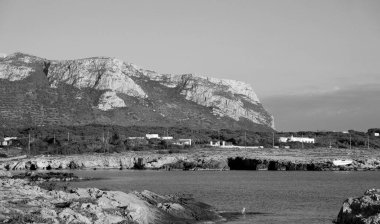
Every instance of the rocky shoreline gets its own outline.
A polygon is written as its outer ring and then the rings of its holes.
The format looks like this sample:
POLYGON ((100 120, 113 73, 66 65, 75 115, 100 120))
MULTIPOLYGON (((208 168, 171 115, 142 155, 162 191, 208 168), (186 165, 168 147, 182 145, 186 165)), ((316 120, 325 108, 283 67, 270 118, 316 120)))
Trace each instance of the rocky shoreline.
POLYGON ((162 154, 152 151, 134 152, 107 154, 95 154, 60 156, 40 156, 0 162, 0 170, 37 170, 82 169, 136 169, 189 170, 263 170, 294 171, 298 170, 303 171, 357 171, 376 170, 380 169, 380 155, 370 155, 370 152, 352 155, 352 152, 343 151, 339 153, 335 152, 328 153, 324 151, 319 153, 315 150, 301 153, 295 152, 274 151, 232 150, 199 150, 184 153, 168 154, 162 154), (332 161, 337 158, 352 159, 353 163, 347 166, 335 166, 332 161))
POLYGON ((105 223, 143 224, 154 223, 160 224, 173 223, 185 224, 198 223, 212 223, 226 220, 220 214, 209 205, 196 201, 191 198, 175 195, 162 196, 149 191, 135 192, 126 193, 118 191, 105 191, 94 188, 78 188, 62 190, 48 190, 41 187, 34 182, 27 179, 12 178, 10 173, 6 171, 0 171, 0 222, 5 223, 94 223, 102 224, 105 223))
MULTIPOLYGON (((226 215, 215 210, 212 206, 196 201, 187 195, 159 195, 149 191, 124 193, 119 191, 111 191, 94 188, 73 188, 66 186, 54 185, 55 181, 76 181, 82 179, 70 173, 62 172, 28 172, 14 175, 10 172, 0 170, 0 223, 103 223, 144 224, 153 223, 162 224, 177 223, 181 224, 212 223, 221 223, 229 220, 226 215)), ((334 224, 367 224, 380 223, 380 189, 369 189, 360 197, 345 199, 334 224)), ((233 213, 235 217, 239 213, 233 213)))

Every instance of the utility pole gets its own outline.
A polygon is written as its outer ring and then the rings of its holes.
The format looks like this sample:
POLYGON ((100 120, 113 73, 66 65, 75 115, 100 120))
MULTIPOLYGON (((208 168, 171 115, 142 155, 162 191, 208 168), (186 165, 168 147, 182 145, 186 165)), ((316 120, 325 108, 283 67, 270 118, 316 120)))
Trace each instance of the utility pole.
POLYGON ((350 150, 352 147, 351 136, 351 132, 349 137, 350 141, 350 150))
POLYGON ((245 149, 247 146, 246 133, 246 132, 245 130, 245 149))
POLYGON ((28 153, 30 156, 31 152, 30 146, 31 144, 31 137, 29 132, 28 137, 28 153))
POLYGON ((274 132, 272 132, 272 147, 275 148, 274 134, 274 132))
POLYGON ((106 153, 107 149, 107 134, 104 140, 104 153, 106 153))
POLYGON ((70 140, 70 133, 68 131, 67 136, 68 136, 67 139, 68 143, 70 140))
POLYGON ((53 141, 54 145, 56 144, 56 140, 55 133, 54 134, 53 140, 54 139, 53 141))
POLYGON ((329 147, 331 150, 332 146, 331 139, 330 137, 330 142, 329 147))
POLYGON ((109 149, 110 145, 109 147, 110 136, 110 132, 111 131, 107 130, 107 151, 109 154, 110 151, 110 147, 109 149))
POLYGON ((369 151, 370 146, 370 142, 369 133, 367 137, 368 137, 368 143, 367 148, 369 151))

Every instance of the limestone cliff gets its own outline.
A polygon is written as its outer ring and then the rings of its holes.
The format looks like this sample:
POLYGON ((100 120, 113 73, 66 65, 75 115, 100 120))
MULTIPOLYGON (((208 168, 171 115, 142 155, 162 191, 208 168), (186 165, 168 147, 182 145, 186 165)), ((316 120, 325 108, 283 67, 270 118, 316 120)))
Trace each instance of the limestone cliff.
POLYGON ((19 120, 15 123, 21 123, 27 119, 33 123, 46 124, 82 124, 93 123, 129 125, 181 125, 200 128, 231 128, 235 129, 246 128, 274 127, 273 118, 263 107, 253 89, 249 84, 238 81, 212 78, 190 74, 177 75, 161 74, 143 69, 115 58, 101 57, 62 61, 45 59, 20 53, 15 53, 0 59, 0 93, 6 93, 0 96, 0 114, 4 118, 4 122, 10 118, 19 120), (16 105, 9 105, 10 100, 16 101, 16 105), (12 114, 14 109, 18 109, 17 114, 12 114), (19 96, 13 99, 9 93, 13 93, 13 97, 19 96), (26 97, 21 97, 23 90, 26 97))

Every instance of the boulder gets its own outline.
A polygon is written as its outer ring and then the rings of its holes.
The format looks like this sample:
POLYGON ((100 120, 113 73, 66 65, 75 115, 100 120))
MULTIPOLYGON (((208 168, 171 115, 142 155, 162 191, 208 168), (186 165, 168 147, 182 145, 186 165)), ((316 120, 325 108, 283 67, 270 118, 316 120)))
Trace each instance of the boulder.
POLYGON ((380 189, 370 189, 365 192, 363 196, 356 198, 349 198, 345 200, 339 213, 337 219, 335 223, 338 224, 373 224, 380 223, 380 189))
POLYGON ((62 212, 59 213, 59 218, 65 223, 76 223, 91 224, 92 222, 90 219, 77 212, 76 212, 69 208, 65 208, 62 212))
POLYGON ((73 169, 79 169, 81 166, 77 163, 74 161, 70 161, 69 166, 68 164, 68 168, 73 169))
POLYGON ((53 219, 53 220, 57 218, 57 214, 55 210, 50 209, 46 208, 42 208, 40 212, 42 218, 45 219, 53 219))
POLYGON ((225 169, 229 169, 228 164, 226 160, 216 160, 212 158, 211 159, 207 159, 203 160, 201 165, 203 169, 217 169, 221 170, 225 169))
POLYGON ((10 178, 8 177, 12 177, 12 174, 8 171, 0 170, 0 178, 6 177, 10 178))

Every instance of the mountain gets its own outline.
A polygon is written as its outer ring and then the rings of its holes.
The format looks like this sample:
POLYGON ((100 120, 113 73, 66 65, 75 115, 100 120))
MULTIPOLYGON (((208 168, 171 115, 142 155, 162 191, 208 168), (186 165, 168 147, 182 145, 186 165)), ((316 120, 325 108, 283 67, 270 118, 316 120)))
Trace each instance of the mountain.
POLYGON ((15 53, 0 59, 0 126, 5 127, 36 126, 51 125, 75 125, 96 124, 130 126, 184 126, 192 128, 229 129, 245 129, 261 131, 274 129, 273 117, 265 110, 251 86, 243 82, 188 74, 179 75, 161 74, 140 68, 133 64, 126 63, 118 59, 106 57, 97 57, 74 60, 50 60, 22 53, 15 53))

